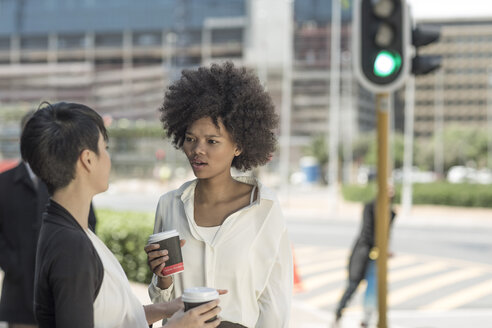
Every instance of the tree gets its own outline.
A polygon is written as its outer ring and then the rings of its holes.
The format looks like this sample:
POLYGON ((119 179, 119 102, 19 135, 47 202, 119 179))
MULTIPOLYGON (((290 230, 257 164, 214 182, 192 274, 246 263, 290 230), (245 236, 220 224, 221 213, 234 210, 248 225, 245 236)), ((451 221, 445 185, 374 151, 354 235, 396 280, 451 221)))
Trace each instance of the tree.
POLYGON ((467 166, 482 167, 486 165, 487 151, 487 136, 485 131, 474 127, 467 127, 453 125, 444 129, 443 137, 444 143, 444 164, 446 172, 451 167, 455 165, 462 165, 467 166))
MULTIPOLYGON (((458 165, 467 166, 473 166, 479 168, 485 167, 487 163, 487 133, 485 129, 477 129, 476 127, 452 125, 445 128, 443 132, 443 140, 444 170, 448 171, 450 167, 458 165)), ((417 143, 417 150, 415 153, 415 163, 421 168, 430 170, 434 168, 434 154, 439 141, 437 136, 430 138, 420 138, 417 143)))

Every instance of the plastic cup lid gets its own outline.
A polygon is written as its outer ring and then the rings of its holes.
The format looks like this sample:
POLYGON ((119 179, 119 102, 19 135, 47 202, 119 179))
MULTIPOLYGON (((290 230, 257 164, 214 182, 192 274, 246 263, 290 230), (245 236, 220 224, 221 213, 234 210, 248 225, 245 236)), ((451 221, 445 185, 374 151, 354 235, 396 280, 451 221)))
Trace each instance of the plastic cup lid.
POLYGON ((153 243, 166 239, 176 236, 179 236, 179 233, 175 230, 170 230, 168 231, 160 232, 149 236, 148 243, 153 243))
POLYGON ((204 287, 192 287, 194 288, 189 288, 185 289, 183 294, 182 297, 182 301, 185 302, 189 302, 194 303, 210 301, 217 299, 219 296, 219 294, 216 289, 212 288, 204 287))

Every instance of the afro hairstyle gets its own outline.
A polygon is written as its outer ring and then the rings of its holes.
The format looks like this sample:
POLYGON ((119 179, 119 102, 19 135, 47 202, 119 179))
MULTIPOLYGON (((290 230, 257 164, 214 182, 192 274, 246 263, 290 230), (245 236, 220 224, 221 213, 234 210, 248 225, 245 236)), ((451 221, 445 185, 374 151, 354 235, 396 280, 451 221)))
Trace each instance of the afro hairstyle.
POLYGON ((223 64, 213 64, 209 67, 201 67, 195 70, 183 70, 181 78, 172 84, 166 92, 163 104, 159 109, 161 113, 160 119, 168 137, 172 137, 172 143, 178 149, 182 148, 187 128, 198 119, 210 117, 217 127, 220 120, 234 141, 242 151, 240 155, 234 158, 232 166, 239 170, 245 171, 265 164, 269 161, 276 146, 276 137, 274 131, 278 125, 278 118, 271 97, 264 89, 259 80, 252 72, 243 67, 237 68, 230 61, 223 64))

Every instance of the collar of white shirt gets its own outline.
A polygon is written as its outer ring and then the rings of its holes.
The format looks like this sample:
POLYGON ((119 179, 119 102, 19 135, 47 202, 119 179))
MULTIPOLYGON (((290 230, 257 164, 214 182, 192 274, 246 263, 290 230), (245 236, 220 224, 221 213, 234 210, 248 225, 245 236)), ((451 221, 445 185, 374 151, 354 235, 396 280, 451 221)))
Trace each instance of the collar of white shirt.
MULTIPOLYGON (((273 191, 268 188, 265 188, 255 177, 247 176, 233 176, 234 179, 241 182, 252 185, 257 185, 258 191, 258 198, 261 202, 262 199, 274 201, 276 200, 276 196, 273 191)), ((182 185, 177 191, 175 195, 179 198, 184 202, 192 196, 194 192, 198 179, 194 179, 182 185)))

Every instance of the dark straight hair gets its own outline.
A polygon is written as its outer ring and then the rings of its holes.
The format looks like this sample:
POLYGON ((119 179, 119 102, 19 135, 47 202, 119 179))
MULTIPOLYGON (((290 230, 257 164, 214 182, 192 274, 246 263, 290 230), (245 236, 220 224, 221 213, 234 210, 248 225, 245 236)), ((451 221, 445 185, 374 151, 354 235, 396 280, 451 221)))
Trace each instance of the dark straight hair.
POLYGON ((35 174, 47 185, 48 191, 52 194, 57 190, 68 185, 75 176, 75 165, 80 154, 83 150, 88 149, 99 155, 98 148, 99 135, 103 135, 104 141, 109 139, 101 116, 91 108, 82 104, 61 102, 54 104, 43 102, 27 121, 24 127, 21 137, 21 153, 23 160, 27 162, 35 174))

